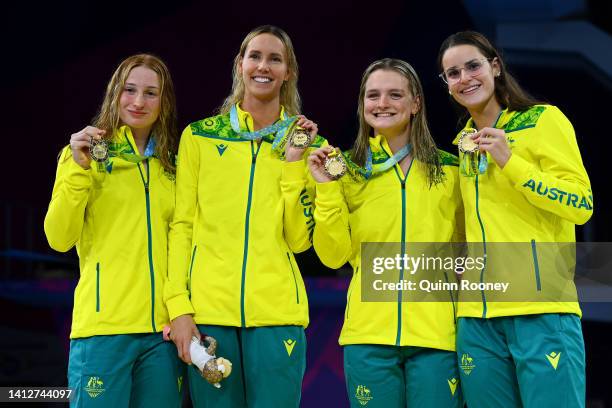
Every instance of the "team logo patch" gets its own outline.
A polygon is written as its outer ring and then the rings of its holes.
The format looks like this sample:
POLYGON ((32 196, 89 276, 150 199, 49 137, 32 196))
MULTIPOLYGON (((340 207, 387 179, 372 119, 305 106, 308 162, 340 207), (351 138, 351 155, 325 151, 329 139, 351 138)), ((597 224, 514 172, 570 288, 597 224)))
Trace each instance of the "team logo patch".
POLYGON ((291 354, 296 343, 296 341, 292 339, 286 339, 288 340, 284 340, 283 342, 285 346, 288 356, 291 356, 291 354))
POLYGON ((557 353, 553 351, 549 354, 546 355, 546 357, 549 362, 556 371, 558 365, 561 353, 562 352, 557 353))
POLYGON ((453 378, 447 380, 452 396, 454 396, 456 391, 459 380, 455 378, 453 378))
POLYGON ((464 372, 468 376, 471 372, 476 366, 473 361, 473 358, 468 355, 470 354, 465 353, 464 355, 463 353, 461 360, 460 367, 464 372))
POLYGON ((90 376, 88 382, 84 388, 87 393, 91 398, 95 398, 105 391, 103 382, 101 378, 96 376, 90 376))
POLYGON ((221 157, 227 148, 227 145, 223 144, 218 144, 220 145, 216 145, 219 154, 221 157))
POLYGON ((370 389, 363 385, 358 385, 356 389, 355 397, 359 402, 361 405, 365 406, 369 401, 373 399, 370 389))

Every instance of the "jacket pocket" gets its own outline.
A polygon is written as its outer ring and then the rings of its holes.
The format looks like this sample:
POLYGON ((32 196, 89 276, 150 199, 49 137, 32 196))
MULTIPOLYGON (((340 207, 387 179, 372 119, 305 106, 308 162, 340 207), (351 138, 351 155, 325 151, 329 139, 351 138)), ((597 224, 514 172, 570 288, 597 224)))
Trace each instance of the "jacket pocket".
POLYGON ((194 262, 197 251, 197 245, 195 245, 193 249, 190 264, 189 270, 188 287, 189 296, 191 299, 191 290, 192 274, 194 262))
POLYGON ((100 262, 96 263, 96 312, 100 312, 100 262))
POLYGON ((451 287, 450 282, 450 281, 446 272, 445 270, 444 275, 444 277, 447 284, 449 284, 449 290, 448 291, 449 295, 449 299, 453 309, 453 315, 455 323, 456 325, 457 321, 457 316, 456 305, 455 296, 453 296, 453 292, 450 288, 451 287))
POLYGON ((533 238, 531 241, 532 256, 533 256, 534 269, 536 284, 536 289, 537 291, 541 291, 541 280, 540 275, 538 258, 537 253, 536 242, 533 238))
POLYGON ((291 259, 289 252, 286 252, 286 253, 290 267, 292 274, 293 280, 295 287, 296 299, 296 303, 299 304, 300 302, 299 297, 299 293, 295 272, 291 259))

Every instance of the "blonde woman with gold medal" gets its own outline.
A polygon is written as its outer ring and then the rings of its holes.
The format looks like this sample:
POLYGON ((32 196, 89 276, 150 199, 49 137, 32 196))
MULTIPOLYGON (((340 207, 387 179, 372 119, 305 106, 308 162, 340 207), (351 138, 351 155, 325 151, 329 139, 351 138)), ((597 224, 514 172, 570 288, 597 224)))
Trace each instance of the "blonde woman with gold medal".
POLYGON ((218 340, 217 353, 232 361, 232 375, 224 379, 219 389, 212 387, 190 366, 189 375, 191 396, 195 407, 299 407, 306 349, 304 329, 308 323, 308 303, 303 280, 293 254, 310 248, 313 225, 312 188, 303 154, 308 144, 312 148, 326 143, 317 133, 317 124, 300 115, 300 100, 297 88, 298 68, 291 40, 283 30, 272 26, 263 26, 255 29, 246 36, 235 58, 233 88, 218 115, 192 123, 183 131, 177 174, 177 208, 170 232, 169 280, 165 297, 172 322, 171 337, 176 344, 181 358, 190 364, 189 347, 192 336, 199 337, 202 331, 218 340))
POLYGON ((575 225, 585 223, 592 215, 593 199, 588 176, 583 165, 573 127, 564 114, 555 106, 538 102, 526 93, 507 70, 501 55, 481 33, 466 31, 451 35, 442 43, 438 56, 438 65, 453 101, 464 109, 467 123, 456 139, 460 152, 460 182, 465 211, 467 241, 486 255, 486 264, 472 277, 466 273, 465 278, 494 283, 513 279, 521 288, 521 299, 500 298, 485 292, 458 304, 457 352, 464 393, 468 407, 585 407, 585 354, 580 319, 581 313, 572 276, 575 261, 564 266, 564 258, 555 248, 558 243, 575 242, 575 225), (555 285, 562 285, 566 294, 563 298, 545 297, 555 285))
POLYGON ((174 161, 178 146, 175 98, 172 82, 166 65, 153 55, 141 54, 132 56, 121 62, 110 81, 99 113, 93 125, 71 135, 70 144, 60 154, 51 201, 45 220, 45 232, 51 248, 65 253, 75 245, 79 256, 80 276, 75 292, 68 369, 68 386, 74 390, 71 407, 140 407, 151 406, 180 407, 183 367, 171 343, 164 342, 160 333, 169 320, 162 296, 167 273, 167 233, 174 209, 174 161))
POLYGON ((408 63, 395 59, 384 59, 372 63, 363 74, 358 102, 359 132, 352 151, 342 155, 348 173, 336 180, 343 166, 334 160, 338 153, 330 147, 320 148, 310 154, 308 161, 316 186, 314 248, 325 265, 337 269, 348 261, 353 268, 353 276, 349 288, 344 323, 339 341, 344 349, 344 367, 350 407, 374 407, 394 408, 407 407, 462 407, 461 388, 456 364, 454 300, 450 294, 442 302, 407 302, 408 294, 398 292, 390 302, 362 302, 362 242, 400 243, 404 251, 408 242, 447 242, 462 240, 462 211, 458 182, 457 157, 437 149, 428 129, 423 91, 418 76, 408 63))

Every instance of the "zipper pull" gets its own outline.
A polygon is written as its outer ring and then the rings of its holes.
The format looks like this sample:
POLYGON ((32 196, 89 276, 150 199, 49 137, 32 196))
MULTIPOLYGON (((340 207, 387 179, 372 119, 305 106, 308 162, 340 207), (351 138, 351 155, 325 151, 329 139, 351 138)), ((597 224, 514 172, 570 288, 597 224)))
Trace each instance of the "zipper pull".
POLYGON ((405 180, 402 180, 401 183, 401 189, 404 190, 405 190, 405 180))
POLYGON ((257 157, 258 156, 254 155, 252 157, 252 164, 256 164, 256 161, 257 157))

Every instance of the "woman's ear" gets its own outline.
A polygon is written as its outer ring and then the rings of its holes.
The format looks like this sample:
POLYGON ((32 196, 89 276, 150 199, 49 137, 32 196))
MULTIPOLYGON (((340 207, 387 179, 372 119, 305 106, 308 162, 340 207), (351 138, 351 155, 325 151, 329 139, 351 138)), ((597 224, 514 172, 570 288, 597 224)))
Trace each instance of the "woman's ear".
POLYGON ((241 76, 243 73, 242 65, 243 61, 243 57, 240 57, 237 64, 237 71, 241 76))
POLYGON ((419 111, 421 106, 421 100, 420 96, 415 96, 413 102, 414 100, 413 106, 412 104, 412 109, 411 111, 412 115, 416 115, 419 111))
POLYGON ((499 77, 501 74, 501 66, 497 57, 495 57, 491 62, 492 70, 494 77, 499 77))

